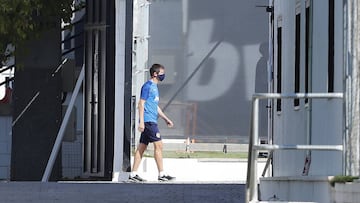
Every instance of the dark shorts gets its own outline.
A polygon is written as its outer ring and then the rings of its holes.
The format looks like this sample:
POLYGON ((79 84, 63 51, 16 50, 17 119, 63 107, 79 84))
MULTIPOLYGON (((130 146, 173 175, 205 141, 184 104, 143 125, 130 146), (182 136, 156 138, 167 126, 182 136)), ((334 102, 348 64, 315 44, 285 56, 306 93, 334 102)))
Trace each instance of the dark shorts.
POLYGON ((153 142, 159 141, 161 140, 161 136, 159 131, 157 123, 150 122, 146 122, 144 123, 145 127, 144 131, 141 133, 140 142, 146 145, 153 142))

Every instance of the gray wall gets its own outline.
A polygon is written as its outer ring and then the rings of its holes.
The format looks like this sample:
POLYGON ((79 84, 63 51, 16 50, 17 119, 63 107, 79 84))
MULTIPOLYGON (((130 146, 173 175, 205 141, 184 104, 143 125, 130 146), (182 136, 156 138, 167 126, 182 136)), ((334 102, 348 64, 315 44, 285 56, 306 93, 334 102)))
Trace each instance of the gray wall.
POLYGON ((4 179, 8 180, 10 177, 10 172, 11 152, 11 124, 12 118, 8 116, 1 116, 0 119, 0 179, 4 179))
MULTIPOLYGON (((164 105, 184 83, 212 48, 218 41, 223 40, 214 52, 179 93, 174 102, 178 105, 172 105, 166 111, 176 121, 174 130, 168 130, 161 125, 164 136, 174 136, 181 137, 189 135, 208 137, 208 141, 218 138, 239 140, 248 136, 251 104, 251 97, 254 92, 267 92, 267 67, 268 15, 263 8, 255 7, 265 2, 248 0, 244 1, 230 0, 222 1, 210 0, 184 1, 167 0, 163 1, 153 1, 150 10, 150 24, 149 63, 161 63, 166 66, 167 75, 164 83, 159 85, 161 100, 164 105), (195 122, 190 116, 179 116, 180 109, 193 113, 191 109, 187 111, 185 106, 191 104, 197 104, 197 109, 195 122), (193 125, 187 126, 189 121, 193 125)), ((266 104, 262 104, 261 109, 265 119, 261 121, 261 136, 266 136, 267 131, 266 108, 266 104)))

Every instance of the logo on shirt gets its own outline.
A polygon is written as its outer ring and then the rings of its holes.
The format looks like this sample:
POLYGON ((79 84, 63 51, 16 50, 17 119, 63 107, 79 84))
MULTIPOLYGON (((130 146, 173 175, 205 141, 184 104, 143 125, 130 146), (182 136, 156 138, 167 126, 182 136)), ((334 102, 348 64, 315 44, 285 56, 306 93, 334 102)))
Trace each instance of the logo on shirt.
POLYGON ((159 101, 159 97, 157 95, 154 100, 155 101, 159 101))

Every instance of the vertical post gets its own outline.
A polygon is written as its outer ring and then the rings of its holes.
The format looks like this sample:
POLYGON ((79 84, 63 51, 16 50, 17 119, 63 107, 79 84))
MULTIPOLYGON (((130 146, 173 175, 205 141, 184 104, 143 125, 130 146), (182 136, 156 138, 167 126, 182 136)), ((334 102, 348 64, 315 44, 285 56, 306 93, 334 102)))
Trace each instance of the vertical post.
POLYGON ((360 86, 359 64, 360 50, 359 44, 360 36, 360 23, 357 19, 360 17, 359 10, 358 1, 351 0, 347 0, 344 8, 347 9, 345 18, 347 27, 345 36, 346 40, 344 43, 345 47, 344 51, 346 54, 345 71, 347 75, 345 75, 347 81, 345 89, 346 114, 345 118, 347 122, 345 128, 347 131, 345 135, 345 159, 346 169, 345 174, 348 175, 357 176, 360 172, 359 162, 360 158, 359 150, 360 146, 359 140, 360 134, 360 105, 359 107, 360 99, 360 92, 358 87, 360 86))
MULTIPOLYGON (((259 98, 254 98, 253 105, 254 106, 253 113, 253 137, 253 145, 258 145, 259 143, 259 133, 258 135, 259 127, 259 98)), ((252 151, 252 169, 253 177, 252 175, 253 190, 251 198, 251 200, 258 200, 258 192, 257 173, 257 158, 258 154, 257 150, 253 148, 252 151)))
POLYGON ((99 82, 99 32, 98 30, 94 30, 94 38, 95 38, 93 58, 94 62, 92 76, 92 80, 91 99, 90 103, 92 103, 91 108, 92 108, 91 115, 91 131, 90 135, 92 140, 91 147, 89 146, 91 150, 91 154, 90 159, 91 167, 88 172, 91 173, 97 173, 98 171, 98 165, 99 159, 98 155, 99 135, 99 101, 99 94, 98 96, 100 86, 99 82))
POLYGON ((114 146, 113 169, 112 181, 117 182, 128 178, 126 172, 130 170, 130 150, 131 140, 130 136, 131 120, 131 90, 132 88, 131 75, 132 45, 132 27, 133 5, 133 0, 118 0, 115 2, 116 14, 115 22, 116 26, 115 54, 116 52, 115 63, 115 101, 116 105, 114 107, 114 146))
POLYGON ((246 186, 245 199, 245 203, 248 203, 250 200, 251 195, 252 197, 252 184, 251 179, 252 181, 252 173, 253 161, 252 157, 253 153, 252 154, 253 142, 253 126, 254 118, 253 114, 254 104, 254 100, 253 98, 252 104, 252 108, 250 122, 250 131, 248 149, 248 156, 247 173, 246 186))
MULTIPOLYGON (((136 71, 133 84, 135 85, 134 89, 134 93, 136 97, 136 107, 139 102, 139 97, 141 90, 141 86, 146 80, 148 72, 148 51, 149 29, 149 18, 150 2, 146 0, 136 0, 134 6, 136 12, 134 14, 135 18, 134 29, 134 36, 136 40, 136 58, 135 62, 136 66, 136 71)), ((135 119, 135 141, 137 144, 139 139, 140 135, 138 129, 138 109, 136 108, 135 119)))
POLYGON ((252 105, 251 121, 250 126, 250 133, 248 151, 248 159, 247 176, 246 191, 245 198, 246 198, 245 202, 249 202, 257 199, 258 194, 257 193, 257 174, 256 176, 257 170, 256 164, 257 160, 257 150, 253 148, 253 144, 257 144, 258 140, 258 111, 259 99, 253 96, 252 105))
POLYGON ((348 103, 349 99, 348 95, 348 91, 347 91, 349 86, 348 83, 348 74, 349 76, 348 69, 348 39, 349 39, 348 35, 349 31, 348 20, 348 2, 349 1, 345 0, 343 2, 343 36, 344 40, 343 47, 343 96, 343 135, 342 139, 343 145, 343 152, 342 150, 343 155, 342 172, 344 176, 347 172, 347 167, 346 150, 347 152, 346 146, 345 148, 347 142, 346 141, 348 136, 347 136, 349 131, 348 126, 348 103))
MULTIPOLYGON (((308 6, 309 12, 308 17, 309 19, 308 24, 309 22, 308 28, 309 42, 307 42, 310 50, 308 50, 308 59, 307 63, 308 67, 308 80, 307 82, 308 88, 306 93, 310 92, 311 94, 312 90, 312 37, 309 36, 312 36, 313 24, 313 12, 314 10, 313 5, 313 1, 308 0, 310 1, 308 6)), ((308 106, 306 114, 306 144, 311 145, 312 141, 312 98, 306 97, 308 101, 308 106)), ((303 175, 308 175, 309 170, 311 162, 311 150, 307 150, 306 153, 305 162, 304 164, 303 175)))
POLYGON ((116 104, 114 107, 114 149, 113 168, 112 181, 117 182, 121 180, 125 180, 126 175, 124 174, 123 167, 124 159, 123 161, 124 151, 124 137, 126 136, 124 133, 125 120, 124 116, 125 108, 125 104, 124 97, 126 84, 125 83, 125 62, 126 58, 124 49, 126 32, 125 30, 126 24, 126 4, 125 0, 120 0, 115 3, 116 14, 115 25, 116 29, 115 52, 116 56, 115 65, 115 98, 116 104))
MULTIPOLYGON (((268 41, 269 39, 269 45, 268 50, 269 56, 267 66, 267 71, 268 89, 268 93, 274 93, 274 41, 274 4, 273 0, 269 0, 268 5, 271 9, 272 7, 272 12, 270 12, 269 19, 269 29, 268 27, 269 32, 269 36, 268 41)), ((275 100, 273 99, 268 99, 267 102, 268 108, 268 118, 267 122, 268 132, 268 141, 267 139, 268 144, 272 143, 273 135, 273 120, 274 112, 275 112, 273 107, 275 104, 275 100)))
POLYGON ((353 130, 351 136, 351 140, 354 144, 354 148, 351 157, 354 157, 353 162, 354 160, 354 172, 350 175, 358 176, 360 172, 360 156, 359 152, 360 148, 360 104, 359 106, 360 100, 360 92, 359 88, 360 84, 360 75, 359 77, 360 72, 359 68, 360 62, 360 24, 359 20, 360 16, 359 10, 360 11, 359 1, 353 1, 353 20, 352 18, 353 26, 353 34, 354 38, 352 42, 353 50, 353 57, 354 57, 352 65, 353 65, 353 69, 352 76, 354 80, 352 85, 352 89, 354 92, 355 97, 352 104, 353 107, 352 112, 353 117, 352 124, 353 130))

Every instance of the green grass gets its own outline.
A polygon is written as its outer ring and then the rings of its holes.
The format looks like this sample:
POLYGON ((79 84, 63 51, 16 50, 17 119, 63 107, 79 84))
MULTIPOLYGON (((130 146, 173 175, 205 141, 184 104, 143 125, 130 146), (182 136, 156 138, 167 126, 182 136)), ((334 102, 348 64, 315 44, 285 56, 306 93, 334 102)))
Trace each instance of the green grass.
POLYGON ((360 178, 357 176, 349 176, 339 175, 334 177, 330 180, 331 187, 332 185, 334 188, 335 183, 340 183, 353 182, 353 180, 356 180, 360 178))
MULTIPOLYGON (((209 151, 197 151, 188 153, 184 151, 163 151, 163 158, 230 158, 234 159, 247 158, 247 153, 243 152, 231 152, 225 153, 221 152, 209 151)), ((150 151, 150 150, 144 153, 145 158, 146 157, 153 157, 153 151, 150 151)))

